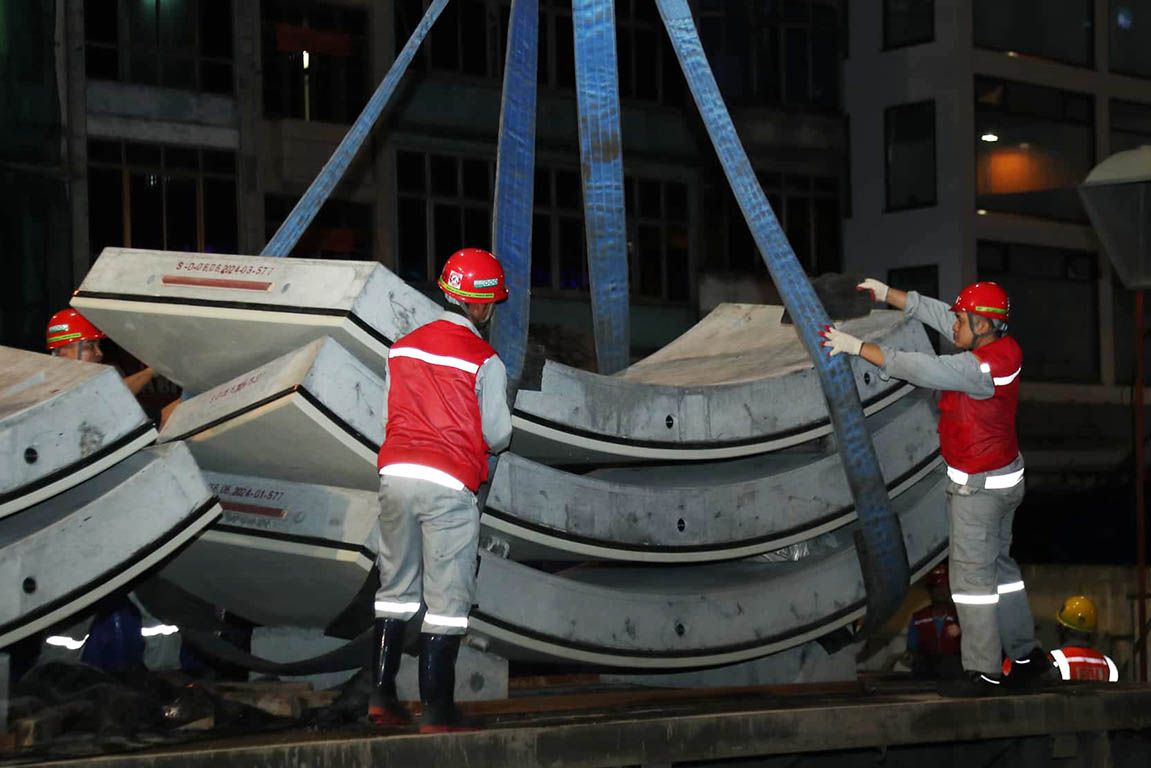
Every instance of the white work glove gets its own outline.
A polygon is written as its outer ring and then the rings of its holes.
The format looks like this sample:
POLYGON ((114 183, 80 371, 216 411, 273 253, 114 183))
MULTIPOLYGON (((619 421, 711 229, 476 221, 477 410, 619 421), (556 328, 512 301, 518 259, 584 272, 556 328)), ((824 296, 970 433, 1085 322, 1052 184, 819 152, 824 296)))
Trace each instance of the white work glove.
POLYGON ((873 278, 867 278, 856 286, 858 290, 870 292, 874 300, 881 302, 886 302, 889 288, 887 285, 873 278))
POLYGON ((859 339, 830 325, 825 327, 819 334, 826 339, 821 345, 830 349, 828 356, 832 357, 843 352, 854 356, 860 354, 863 342, 859 339))

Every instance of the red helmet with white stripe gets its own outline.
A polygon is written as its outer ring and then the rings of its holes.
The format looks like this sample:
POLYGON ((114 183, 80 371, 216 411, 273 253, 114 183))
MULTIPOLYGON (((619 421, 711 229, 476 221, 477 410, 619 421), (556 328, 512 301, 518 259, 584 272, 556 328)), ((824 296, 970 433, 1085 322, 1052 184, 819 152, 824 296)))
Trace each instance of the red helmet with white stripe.
POLYGON ((1007 294, 998 284, 989 281, 973 283, 962 290, 950 309, 954 312, 963 311, 1006 323, 1009 319, 1010 303, 1007 294))
POLYGON ((465 248, 456 252, 447 260, 438 282, 439 288, 446 294, 462 302, 471 303, 493 303, 506 299, 509 294, 505 281, 504 272, 498 260, 488 251, 475 248, 465 248))

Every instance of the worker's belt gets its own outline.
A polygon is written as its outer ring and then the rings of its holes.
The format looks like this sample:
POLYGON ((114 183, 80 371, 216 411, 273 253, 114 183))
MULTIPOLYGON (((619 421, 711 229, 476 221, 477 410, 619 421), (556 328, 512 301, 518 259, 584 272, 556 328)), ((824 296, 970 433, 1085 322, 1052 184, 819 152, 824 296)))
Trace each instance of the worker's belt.
POLYGON ((985 489, 992 490, 1012 488, 1022 481, 1024 476, 1024 468, 1020 468, 1014 471, 998 474, 980 473, 970 474, 956 468, 947 466, 947 474, 950 479, 959 485, 975 489, 985 489))

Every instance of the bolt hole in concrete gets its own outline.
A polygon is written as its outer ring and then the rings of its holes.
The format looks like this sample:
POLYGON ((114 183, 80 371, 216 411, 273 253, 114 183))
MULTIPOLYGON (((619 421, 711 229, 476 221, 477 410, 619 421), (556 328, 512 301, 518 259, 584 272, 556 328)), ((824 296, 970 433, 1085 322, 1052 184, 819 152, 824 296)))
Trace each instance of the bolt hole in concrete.
POLYGON ((669 414, 665 420, 666 427, 669 429, 673 428, 674 424, 674 420, 673 416, 669 414))
POLYGON ((290 284, 291 283, 286 283, 282 286, 281 290, 281 294, 285 293, 289 290, 290 284))
POLYGON ((872 382, 872 377, 870 372, 865 372, 863 377, 865 385, 870 385, 872 382))
POLYGON ((31 594, 35 592, 37 588, 37 584, 34 578, 28 577, 24 579, 22 586, 23 590, 27 594, 31 594))
POLYGON ((685 626, 681 623, 676 622, 675 627, 675 631, 678 636, 682 636, 685 634, 686 630, 685 626))
POLYGON ((485 686, 484 676, 479 673, 473 673, 469 679, 469 683, 470 689, 474 692, 482 691, 485 686))
POLYGON ((677 522, 677 527, 678 531, 683 532, 686 526, 684 519, 680 518, 677 522))
POLYGON ((24 452, 24 459, 26 463, 31 464, 35 463, 38 459, 38 451, 33 447, 28 447, 24 452))

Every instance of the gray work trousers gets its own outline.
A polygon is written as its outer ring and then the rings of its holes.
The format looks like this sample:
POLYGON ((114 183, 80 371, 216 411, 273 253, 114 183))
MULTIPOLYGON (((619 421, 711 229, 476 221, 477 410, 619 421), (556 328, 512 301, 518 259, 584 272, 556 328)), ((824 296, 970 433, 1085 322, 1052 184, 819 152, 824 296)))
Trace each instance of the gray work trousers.
POLYGON ((993 491, 949 482, 947 492, 950 521, 950 583, 960 622, 962 664, 965 671, 999 675, 1002 667, 1001 649, 1012 659, 1021 659, 1037 647, 1032 616, 1019 567, 1010 555, 1014 514, 1024 496, 1025 483, 1021 480, 1015 487, 993 491))
POLYGON ((380 578, 380 588, 375 597, 375 616, 408 620, 418 612, 422 601, 427 608, 421 631, 432 634, 464 634, 475 593, 479 515, 475 495, 468 490, 453 490, 428 480, 391 476, 380 476, 379 552, 377 562, 380 578))

